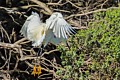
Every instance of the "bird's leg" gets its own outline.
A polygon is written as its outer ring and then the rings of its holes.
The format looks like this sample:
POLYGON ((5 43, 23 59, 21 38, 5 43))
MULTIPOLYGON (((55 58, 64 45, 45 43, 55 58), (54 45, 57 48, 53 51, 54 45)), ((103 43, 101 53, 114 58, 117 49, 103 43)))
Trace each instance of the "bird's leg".
POLYGON ((36 53, 37 58, 36 59, 36 64, 38 61, 38 56, 41 55, 42 51, 42 48, 39 48, 37 54, 36 53))
POLYGON ((41 60, 42 48, 39 48, 37 55, 37 59, 38 61, 38 56, 40 56, 40 62, 41 60))
POLYGON ((40 64, 39 64, 37 69, 38 75, 42 73, 41 70, 41 65, 40 67, 41 61, 41 60, 42 48, 39 48, 38 52, 38 56, 40 56, 40 64))
POLYGON ((42 54, 42 48, 39 48, 37 55, 38 56, 42 54))
POLYGON ((38 57, 39 55, 41 60, 42 48, 39 48, 37 54, 36 53, 37 58, 36 59, 36 64, 38 61, 38 57))
POLYGON ((37 56, 36 61, 36 65, 38 61, 38 58, 40 51, 41 48, 39 48, 37 53, 36 54, 36 58, 37 56))
POLYGON ((38 57, 41 52, 41 48, 39 48, 37 54, 38 57))
POLYGON ((42 73, 41 70, 40 62, 37 62, 42 60, 39 60, 38 61, 38 57, 40 54, 40 59, 41 59, 42 49, 43 48, 39 48, 37 53, 36 56, 37 56, 35 65, 34 66, 32 74, 35 76, 37 73, 38 76, 42 73))

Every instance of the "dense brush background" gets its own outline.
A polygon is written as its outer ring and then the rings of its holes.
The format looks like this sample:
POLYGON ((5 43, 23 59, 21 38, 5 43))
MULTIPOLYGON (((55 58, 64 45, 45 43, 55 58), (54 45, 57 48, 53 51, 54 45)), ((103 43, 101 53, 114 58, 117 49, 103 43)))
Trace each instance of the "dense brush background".
POLYGON ((119 0, 0 0, 0 79, 7 80, 61 80, 59 79, 66 80, 120 80, 120 5, 119 0), (75 28, 77 33, 69 38, 67 42, 67 46, 62 44, 56 46, 52 44, 49 43, 45 49, 43 51, 41 57, 42 58, 38 57, 39 61, 38 62, 42 67, 42 74, 38 76, 36 74, 35 78, 31 73, 36 60, 36 58, 35 54, 37 53, 38 49, 31 46, 31 42, 25 39, 19 32, 26 19, 31 13, 33 11, 34 11, 40 14, 41 18, 41 19, 44 23, 46 19, 50 17, 50 15, 54 12, 61 12, 66 20, 70 24, 75 28))

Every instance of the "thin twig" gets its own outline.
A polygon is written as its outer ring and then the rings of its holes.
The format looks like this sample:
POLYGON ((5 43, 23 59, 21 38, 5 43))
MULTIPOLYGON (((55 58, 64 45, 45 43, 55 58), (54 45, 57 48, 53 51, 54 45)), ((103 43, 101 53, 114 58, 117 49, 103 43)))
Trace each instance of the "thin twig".
POLYGON ((46 11, 47 11, 50 16, 52 14, 52 10, 49 9, 46 4, 40 1, 36 0, 29 0, 37 4, 46 11))

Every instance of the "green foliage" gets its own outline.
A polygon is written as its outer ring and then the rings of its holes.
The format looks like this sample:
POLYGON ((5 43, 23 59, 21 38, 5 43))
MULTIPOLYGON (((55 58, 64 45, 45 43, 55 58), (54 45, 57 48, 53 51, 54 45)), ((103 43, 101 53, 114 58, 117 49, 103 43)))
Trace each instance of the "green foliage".
POLYGON ((110 10, 105 11, 107 12, 100 12, 96 14, 94 14, 94 17, 95 21, 93 22, 89 22, 89 29, 85 30, 80 30, 76 35, 71 37, 69 41, 70 49, 64 46, 59 46, 58 48, 62 54, 61 55, 62 65, 64 69, 57 70, 57 72, 56 72, 60 77, 61 78, 67 80, 67 79, 80 80, 88 80, 86 79, 93 80, 119 80, 120 78, 120 9, 115 9, 117 10, 112 9, 110 10))

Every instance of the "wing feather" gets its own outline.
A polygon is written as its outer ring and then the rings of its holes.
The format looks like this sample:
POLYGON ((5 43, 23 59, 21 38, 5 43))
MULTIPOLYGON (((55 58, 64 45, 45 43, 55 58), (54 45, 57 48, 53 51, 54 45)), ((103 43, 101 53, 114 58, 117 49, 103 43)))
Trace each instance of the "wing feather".
POLYGON ((66 33, 70 36, 71 31, 70 30, 68 27, 65 27, 66 31, 66 33))
POLYGON ((57 20, 54 20, 53 31, 53 33, 54 31, 56 35, 57 34, 56 31, 57 33, 57 28, 59 27, 55 27, 57 24, 57 20))
POLYGON ((47 42, 49 42, 55 45, 59 44, 60 42, 64 42, 65 44, 66 40, 65 38, 61 38, 55 37, 55 36, 52 30, 48 30, 46 34, 44 42, 45 42, 44 47, 49 43, 47 42))
POLYGON ((67 39, 66 29, 65 28, 65 24, 63 27, 63 31, 66 39, 67 39))
POLYGON ((76 32, 74 30, 71 26, 71 25, 66 22, 61 14, 57 12, 58 13, 53 13, 50 17, 50 18, 46 20, 46 22, 47 28, 53 30, 54 35, 59 38, 61 37, 62 38, 66 38, 67 40, 67 34, 69 37, 71 33, 72 34, 76 32), (54 16, 53 17, 53 15, 54 15, 54 16))
POLYGON ((62 27, 62 31, 61 32, 63 36, 62 37, 62 38, 66 38, 66 34, 64 30, 64 27, 62 25, 61 29, 62 27))
MULTIPOLYGON (((62 37, 61 34, 61 29, 62 28, 58 27, 58 36, 59 38, 62 37)), ((59 26, 59 25, 58 24, 58 26, 59 26)))

